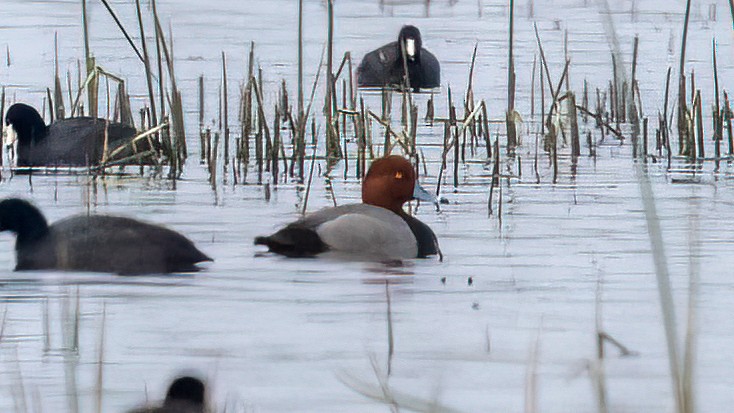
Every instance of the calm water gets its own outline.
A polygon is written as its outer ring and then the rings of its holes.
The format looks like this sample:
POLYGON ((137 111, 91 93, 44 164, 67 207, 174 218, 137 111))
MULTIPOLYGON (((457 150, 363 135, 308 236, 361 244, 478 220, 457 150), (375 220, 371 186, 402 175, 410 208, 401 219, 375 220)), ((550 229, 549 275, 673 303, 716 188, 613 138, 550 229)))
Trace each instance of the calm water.
MULTIPOLYGON (((195 276, 125 278, 95 274, 14 273, 13 237, 0 236, 0 310, 7 313, 0 349, 0 411, 23 411, 22 391, 30 406, 40 403, 43 411, 71 411, 75 394, 82 412, 95 411, 101 322, 104 311, 103 411, 117 412, 162 395, 172 374, 189 369, 208 376, 219 407, 229 403, 231 411, 279 412, 316 411, 376 412, 390 409, 355 392, 341 381, 363 381, 380 393, 371 359, 384 371, 388 358, 385 280, 390 280, 395 351, 389 384, 394 392, 464 411, 523 412, 528 371, 536 372, 539 411, 553 412, 597 411, 588 365, 595 356, 596 296, 600 296, 602 328, 638 355, 624 358, 610 346, 606 366, 609 402, 614 412, 670 411, 673 404, 664 337, 649 241, 629 146, 609 138, 597 148, 597 158, 582 156, 574 176, 567 156, 562 156, 560 182, 553 186, 547 156, 541 156, 539 185, 532 170, 535 136, 526 132, 519 153, 523 163, 507 166, 514 177, 502 183, 502 220, 486 216, 490 169, 485 168, 483 147, 460 170, 460 188, 453 190, 451 168, 446 172, 442 195, 450 202, 438 212, 424 205, 416 214, 437 233, 446 259, 407 262, 400 268, 374 263, 285 259, 261 254, 251 240, 297 217, 304 193, 297 184, 280 184, 267 201, 263 186, 222 184, 213 192, 205 167, 198 165, 197 139, 191 139, 191 159, 175 189, 165 180, 133 176, 93 179, 79 175, 15 176, 3 170, 0 194, 30 198, 53 220, 84 211, 123 214, 168 225, 187 234, 216 261, 195 276), (77 358, 64 351, 64 307, 72 307, 78 289, 80 308, 80 350, 77 358)), ((690 268, 700 268, 701 280, 697 309, 696 399, 701 412, 723 412, 732 405, 734 324, 729 323, 734 285, 730 276, 734 205, 730 167, 715 175, 710 164, 695 178, 682 173, 668 174, 657 163, 648 169, 665 238, 680 326, 683 332, 690 268)), ((476 98, 487 99, 492 118, 501 118, 506 96, 506 4, 487 1, 433 1, 428 11, 422 2, 339 0, 336 6, 335 57, 350 49, 357 60, 374 47, 393 40, 403 23, 419 25, 425 46, 441 58, 444 88, 437 100, 437 114, 445 116, 448 85, 457 97, 464 91, 474 42, 479 43, 474 84, 476 98)), ((266 101, 274 102, 281 78, 295 91, 297 2, 280 0, 198 2, 161 0, 158 11, 173 28, 178 79, 183 90, 189 134, 196 136, 197 76, 206 75, 208 118, 216 118, 221 52, 228 54, 231 108, 245 72, 245 57, 251 40, 264 73, 266 101)), ((572 87, 579 91, 585 77, 593 87, 605 87, 612 74, 610 53, 597 4, 592 1, 537 0, 531 16, 528 2, 518 2, 516 13, 517 108, 526 121, 520 129, 536 131, 530 117, 530 78, 536 46, 532 25, 536 20, 555 82, 562 71, 564 29, 568 29, 572 87)), ((82 56, 79 1, 6 0, 0 10, 0 47, 9 47, 11 66, 0 66, 0 79, 10 98, 40 106, 47 86, 52 84, 54 32, 59 33, 61 70, 76 73, 76 59, 82 56)), ((612 15, 628 67, 635 33, 640 35, 639 77, 644 111, 652 117, 662 105, 666 67, 676 67, 684 2, 622 2, 614 6, 612 15)), ((714 17, 708 4, 694 4, 689 35, 688 69, 695 69, 707 113, 712 94, 710 42, 718 37, 720 85, 729 89, 733 73, 731 26, 727 9, 718 3, 714 17)), ((127 78, 138 108, 145 93, 142 68, 100 4, 90 4, 92 47, 100 65, 127 78)), ((325 39, 326 8, 323 1, 305 1, 305 75, 310 86, 325 39)), ((422 183, 435 188, 439 169, 441 130, 422 125, 418 137, 429 163, 422 183)), ((337 203, 359 201, 359 182, 342 177, 340 165, 332 181, 337 203)), ((315 176, 309 210, 333 204, 323 176, 315 176)), ((130 2, 113 2, 126 27, 135 32, 134 9, 130 2)), ((366 96, 369 106, 379 112, 379 96, 366 96)), ((426 97, 416 97, 423 112, 426 97)), ((235 108, 229 118, 235 130, 235 108)))

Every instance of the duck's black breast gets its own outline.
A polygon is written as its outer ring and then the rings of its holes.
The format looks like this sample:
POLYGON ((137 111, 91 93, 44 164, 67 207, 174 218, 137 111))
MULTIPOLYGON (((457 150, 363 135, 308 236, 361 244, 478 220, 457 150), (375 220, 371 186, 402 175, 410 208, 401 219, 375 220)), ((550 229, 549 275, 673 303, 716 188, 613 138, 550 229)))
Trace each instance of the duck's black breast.
POLYGON ((417 258, 425 258, 429 256, 439 254, 438 240, 434 232, 426 224, 414 217, 405 213, 400 215, 408 225, 416 238, 418 246, 418 251, 417 258))
POLYGON ((191 241, 179 233, 166 228, 122 217, 81 215, 65 219, 50 226, 48 235, 44 239, 37 242, 18 246, 18 270, 39 269, 49 269, 106 272, 128 275, 196 271, 195 263, 211 259, 195 247, 191 241))

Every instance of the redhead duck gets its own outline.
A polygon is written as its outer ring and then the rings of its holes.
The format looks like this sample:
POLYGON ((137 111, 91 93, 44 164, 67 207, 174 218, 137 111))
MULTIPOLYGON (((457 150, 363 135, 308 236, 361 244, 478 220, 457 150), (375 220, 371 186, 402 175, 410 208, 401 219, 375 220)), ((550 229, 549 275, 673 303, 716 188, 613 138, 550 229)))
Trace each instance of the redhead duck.
POLYGON ((413 198, 436 201, 417 184, 414 170, 409 161, 400 156, 393 155, 374 160, 364 180, 362 187, 362 203, 326 208, 310 214, 269 236, 263 236, 255 238, 255 244, 267 246, 270 251, 290 257, 311 257, 327 251, 387 260, 397 259, 422 258, 439 253, 437 238, 432 230, 425 224, 404 212, 402 205, 413 198))
POLYGON ((422 48, 422 42, 420 32, 415 26, 406 25, 401 30, 397 41, 392 42, 366 54, 358 67, 358 85, 362 87, 383 87, 388 86, 399 87, 403 85, 406 65, 408 71, 410 86, 416 92, 423 88, 434 88, 440 86, 440 64, 434 55, 427 50, 422 48), (403 46, 406 58, 405 65, 403 61, 403 46))
POLYGON ((168 389, 166 397, 162 405, 158 406, 140 408, 129 411, 129 413, 203 413, 206 411, 205 400, 205 384, 199 379, 188 376, 183 376, 174 380, 168 389))
POLYGON ((17 140, 17 166, 84 166, 97 165, 102 162, 105 148, 105 132, 107 136, 108 155, 119 147, 126 146, 107 161, 113 163, 117 161, 130 164, 150 163, 150 158, 124 161, 138 153, 151 150, 151 143, 144 138, 133 145, 128 145, 138 133, 134 127, 101 119, 88 117, 76 117, 59 120, 47 126, 36 109, 23 103, 16 103, 7 110, 5 117, 5 124, 10 127, 9 132, 14 133, 17 140), (135 145, 135 151, 130 147, 135 145))
POLYGON ((17 235, 15 247, 17 262, 15 270, 56 270, 109 272, 124 275, 198 271, 196 263, 212 260, 196 248, 191 241, 179 233, 169 229, 127 218, 101 215, 79 215, 67 218, 50 225, 38 209, 25 200, 11 198, 0 201, 0 231, 11 231, 17 235))

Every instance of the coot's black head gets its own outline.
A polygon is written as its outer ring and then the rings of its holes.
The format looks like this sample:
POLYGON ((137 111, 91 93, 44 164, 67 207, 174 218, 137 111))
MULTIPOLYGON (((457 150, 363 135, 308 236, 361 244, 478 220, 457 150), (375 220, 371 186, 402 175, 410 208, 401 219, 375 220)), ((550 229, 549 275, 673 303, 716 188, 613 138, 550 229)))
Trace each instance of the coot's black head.
POLYGON ((183 376, 174 380, 170 386, 166 395, 165 404, 178 403, 184 402, 203 406, 205 398, 205 386, 203 382, 196 378, 188 376, 183 376))
POLYGON ((15 198, 11 198, 0 201, 0 231, 10 231, 17 234, 17 245, 21 245, 26 242, 32 241, 46 235, 48 231, 48 225, 42 213, 34 206, 27 201, 15 198))
POLYGON ((36 109, 28 105, 21 103, 16 103, 7 110, 5 117, 5 122, 6 126, 12 126, 17 136, 19 143, 24 144, 28 144, 32 141, 39 141, 46 135, 46 125, 41 116, 36 109))
POLYGON ((410 63, 411 62, 419 60, 422 43, 420 32, 417 27, 410 25, 402 26, 399 36, 398 41, 399 50, 402 56, 403 49, 401 48, 405 47, 405 55, 410 63))

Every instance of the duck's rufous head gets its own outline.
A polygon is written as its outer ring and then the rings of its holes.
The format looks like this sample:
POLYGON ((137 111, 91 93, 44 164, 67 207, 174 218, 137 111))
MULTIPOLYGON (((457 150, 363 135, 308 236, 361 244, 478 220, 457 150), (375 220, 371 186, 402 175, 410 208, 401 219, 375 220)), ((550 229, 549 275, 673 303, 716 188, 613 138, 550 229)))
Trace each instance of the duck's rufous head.
POLYGON ((416 198, 416 194, 420 194, 419 199, 426 199, 422 194, 427 194, 416 182, 415 172, 410 162, 401 156, 391 155, 373 161, 364 179, 362 187, 362 199, 363 203, 385 208, 397 213, 402 212, 402 205, 406 202, 416 198))

